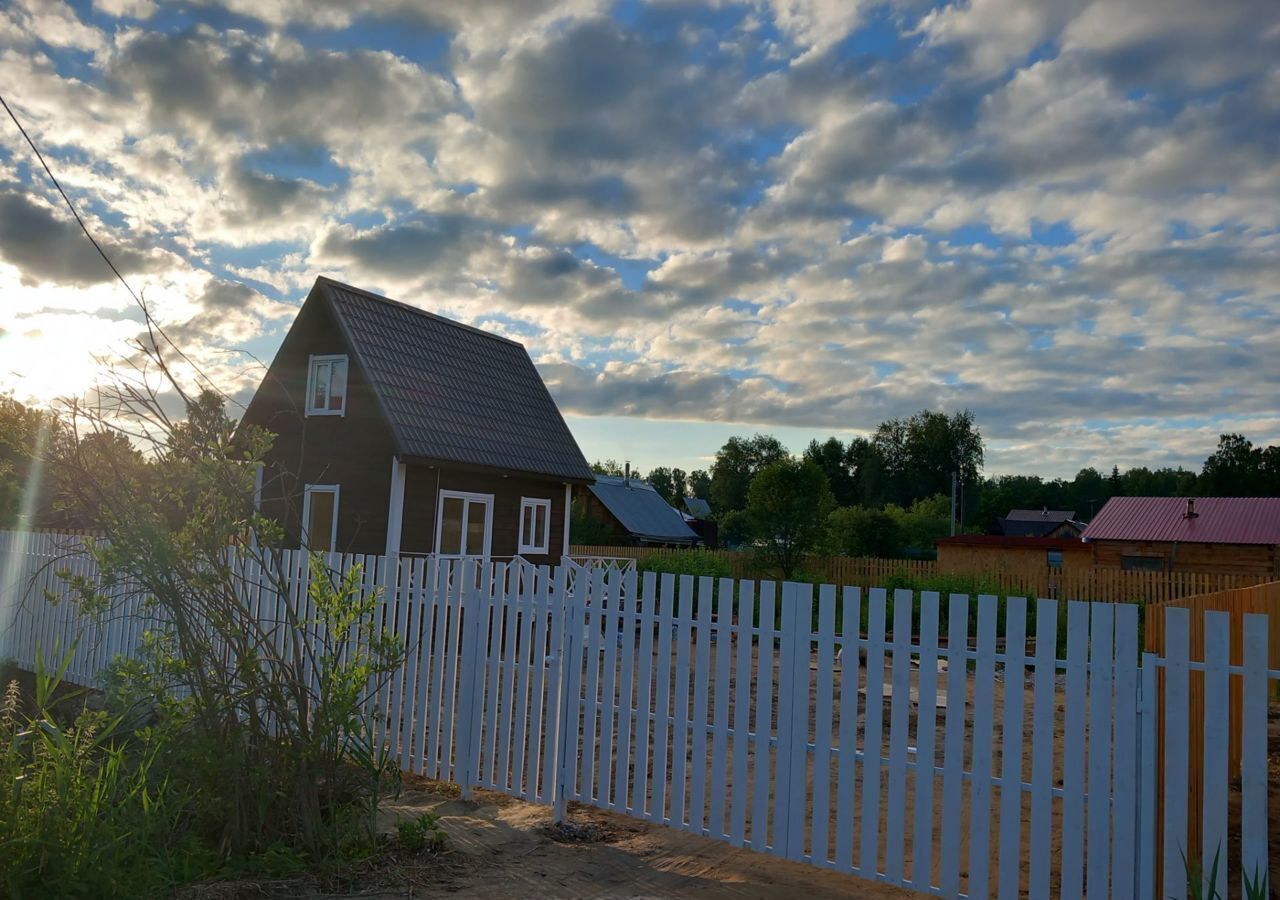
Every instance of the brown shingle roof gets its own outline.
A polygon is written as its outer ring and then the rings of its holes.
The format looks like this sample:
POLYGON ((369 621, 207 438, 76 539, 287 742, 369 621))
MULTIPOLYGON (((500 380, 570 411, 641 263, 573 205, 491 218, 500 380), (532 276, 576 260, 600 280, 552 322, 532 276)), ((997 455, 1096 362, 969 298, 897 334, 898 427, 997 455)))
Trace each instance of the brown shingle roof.
POLYGON ((347 336, 353 352, 388 417, 400 456, 585 481, 593 479, 589 467, 525 348, 516 342, 321 276, 316 283, 347 336))

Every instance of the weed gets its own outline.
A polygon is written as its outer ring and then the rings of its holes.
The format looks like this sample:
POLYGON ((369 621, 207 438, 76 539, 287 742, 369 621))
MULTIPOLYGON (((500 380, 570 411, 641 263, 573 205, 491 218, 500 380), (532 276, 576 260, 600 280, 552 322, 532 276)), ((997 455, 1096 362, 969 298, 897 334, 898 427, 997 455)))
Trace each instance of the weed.
POLYGON ((398 824, 398 837, 400 845, 411 853, 416 854, 426 851, 435 852, 442 848, 447 838, 447 832, 440 826, 438 816, 431 813, 424 813, 415 818, 402 821, 398 824))

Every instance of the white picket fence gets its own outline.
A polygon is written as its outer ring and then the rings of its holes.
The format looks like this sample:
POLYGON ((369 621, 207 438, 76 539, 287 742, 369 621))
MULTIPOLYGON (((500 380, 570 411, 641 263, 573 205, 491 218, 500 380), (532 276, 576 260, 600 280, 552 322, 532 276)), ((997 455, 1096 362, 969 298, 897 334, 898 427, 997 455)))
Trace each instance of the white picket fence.
MULTIPOLYGON (((572 800, 789 859, 946 897, 1186 898, 1182 852, 1209 860, 1238 835, 1239 852, 1221 872, 1219 889, 1268 866, 1267 720, 1270 685, 1280 674, 1267 668, 1266 616, 1250 617, 1244 632, 1244 665, 1229 666, 1226 615, 1208 614, 1206 663, 1188 662, 1188 611, 1168 609, 1168 657, 1140 654, 1136 606, 1020 600, 900 591, 643 574, 605 566, 538 568, 519 561, 509 564, 331 555, 327 561, 334 574, 362 565, 365 590, 381 590, 380 621, 406 639, 406 661, 367 701, 378 735, 405 770, 551 805, 561 817, 572 800), (1192 671, 1205 672, 1204 842, 1187 849, 1188 686, 1192 671), (1232 817, 1226 765, 1225 710, 1230 679, 1243 679, 1245 701, 1240 812, 1232 817), (1158 742, 1158 692, 1164 691, 1164 741, 1158 742), (1057 656, 1059 629, 1065 628, 1065 657, 1057 656)), ((48 604, 42 592, 65 596, 57 566, 94 578, 92 562, 49 536, 0 535, 0 612, 9 655, 31 668, 37 648, 65 647, 80 637, 70 674, 87 684, 114 653, 129 653, 155 619, 126 591, 102 622, 80 619, 70 603, 48 604)), ((247 615, 279 617, 285 606, 305 603, 307 570, 301 553, 285 553, 279 569, 291 573, 284 591, 257 582, 245 591, 247 615)))

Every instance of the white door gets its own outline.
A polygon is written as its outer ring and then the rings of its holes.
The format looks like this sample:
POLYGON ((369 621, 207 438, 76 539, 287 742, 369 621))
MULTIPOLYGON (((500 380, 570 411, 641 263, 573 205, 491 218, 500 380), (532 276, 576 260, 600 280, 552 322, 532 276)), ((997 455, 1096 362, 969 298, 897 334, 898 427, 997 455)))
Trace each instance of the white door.
POLYGON ((435 547, 438 554, 447 557, 490 557, 492 525, 493 495, 441 490, 439 499, 435 547))

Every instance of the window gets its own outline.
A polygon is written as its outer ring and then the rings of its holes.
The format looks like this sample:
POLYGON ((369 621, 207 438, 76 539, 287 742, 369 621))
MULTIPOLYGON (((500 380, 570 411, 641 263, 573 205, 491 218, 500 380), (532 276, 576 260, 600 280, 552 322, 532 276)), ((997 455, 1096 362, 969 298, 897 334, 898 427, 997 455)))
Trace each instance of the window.
POLYGON ((303 516, 304 529, 302 536, 303 546, 310 551, 331 552, 336 548, 337 522, 339 495, 339 485, 307 485, 304 493, 303 516))
POLYGON ((547 499, 521 498, 521 505, 518 553, 547 554, 549 549, 549 537, 551 501, 547 499))
POLYGON ((1151 571, 1160 572, 1164 570, 1164 557, 1121 555, 1121 569, 1129 571, 1151 571))
POLYGON ((1047 564, 1049 568, 1060 569, 1063 567, 1063 552, 1060 550, 1047 550, 1047 564))
POLYGON ((343 355, 311 356, 308 382, 306 412, 308 416, 329 415, 344 415, 347 390, 347 357, 343 355))
POLYGON ((438 509, 436 539, 437 552, 444 556, 488 556, 490 552, 492 495, 442 490, 438 509))

